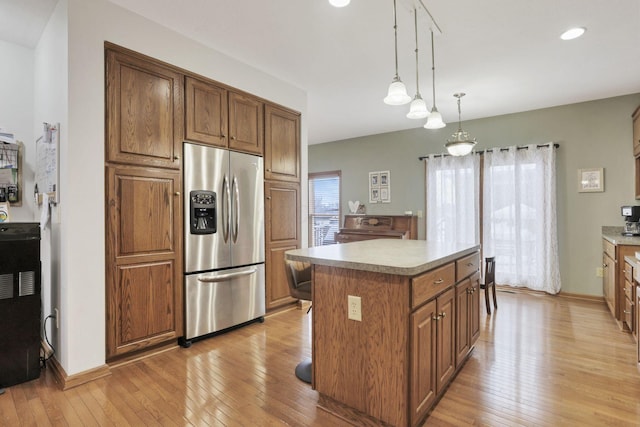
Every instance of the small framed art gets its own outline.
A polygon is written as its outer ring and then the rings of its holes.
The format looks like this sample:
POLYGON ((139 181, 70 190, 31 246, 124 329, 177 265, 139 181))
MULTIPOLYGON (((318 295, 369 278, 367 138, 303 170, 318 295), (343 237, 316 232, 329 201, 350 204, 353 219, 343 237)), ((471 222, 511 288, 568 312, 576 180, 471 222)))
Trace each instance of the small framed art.
POLYGON ((604 192, 604 172, 603 168, 590 168, 588 169, 578 169, 578 192, 604 192))

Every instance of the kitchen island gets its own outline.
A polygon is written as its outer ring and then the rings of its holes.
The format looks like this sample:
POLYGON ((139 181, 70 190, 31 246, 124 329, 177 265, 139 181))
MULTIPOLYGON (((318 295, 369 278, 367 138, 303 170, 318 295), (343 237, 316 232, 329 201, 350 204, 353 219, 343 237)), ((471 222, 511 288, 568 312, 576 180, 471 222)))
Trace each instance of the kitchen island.
POLYGON ((415 426, 422 422, 467 358, 479 334, 479 244, 436 243, 419 240, 395 240, 381 239, 287 251, 286 259, 312 263, 312 286, 312 358, 313 362, 312 387, 320 393, 319 407, 355 424, 385 424, 397 426, 415 426))

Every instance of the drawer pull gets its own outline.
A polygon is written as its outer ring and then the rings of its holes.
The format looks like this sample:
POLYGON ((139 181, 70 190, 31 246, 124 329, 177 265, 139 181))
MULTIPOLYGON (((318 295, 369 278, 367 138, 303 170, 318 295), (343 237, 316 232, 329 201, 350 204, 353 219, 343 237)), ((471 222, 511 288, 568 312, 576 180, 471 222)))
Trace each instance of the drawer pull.
POLYGON ((444 282, 444 279, 440 278, 440 279, 434 281, 434 284, 440 284, 444 282))
POLYGON ((624 314, 631 314, 631 312, 627 310, 624 310, 624 314))
POLYGON ((474 265, 472 262, 470 262, 466 264, 468 265, 466 266, 470 267, 474 265))

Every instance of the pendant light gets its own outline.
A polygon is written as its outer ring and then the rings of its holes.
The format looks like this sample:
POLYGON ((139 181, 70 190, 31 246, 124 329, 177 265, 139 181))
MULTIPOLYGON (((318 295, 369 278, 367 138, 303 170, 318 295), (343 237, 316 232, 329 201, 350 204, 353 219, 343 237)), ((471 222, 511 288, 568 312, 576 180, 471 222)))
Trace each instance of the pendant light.
POLYGON ((434 47, 434 41, 433 30, 431 30, 431 37, 432 59, 432 64, 433 86, 433 107, 429 115, 427 122, 424 126, 424 128, 429 129, 438 129, 442 128, 446 126, 442 119, 442 116, 437 109, 436 105, 435 96, 435 70, 434 47))
POLYGON ((410 105, 410 110, 407 115, 407 118, 412 119, 421 119, 427 117, 429 113, 425 102, 422 98, 419 89, 419 83, 418 54, 418 36, 417 13, 417 9, 414 9, 414 13, 415 35, 416 39, 415 41, 416 49, 415 47, 416 65, 416 94, 413 100, 410 105))
POLYGON ((350 0, 329 0, 329 2, 332 6, 337 7, 342 7, 347 6, 350 2, 350 0))
POLYGON ((389 105, 403 105, 408 103, 412 100, 407 93, 405 85, 401 80, 398 74, 398 65, 397 42, 397 33, 396 0, 393 1, 394 8, 394 22, 395 44, 395 76, 389 87, 387 96, 384 98, 384 102, 389 105))
POLYGON ((466 93, 457 93, 452 96, 457 97, 458 112, 459 116, 458 129, 445 144, 448 152, 453 156, 463 156, 470 153, 477 142, 475 138, 471 139, 468 132, 462 130, 461 123, 461 113, 460 100, 466 93))

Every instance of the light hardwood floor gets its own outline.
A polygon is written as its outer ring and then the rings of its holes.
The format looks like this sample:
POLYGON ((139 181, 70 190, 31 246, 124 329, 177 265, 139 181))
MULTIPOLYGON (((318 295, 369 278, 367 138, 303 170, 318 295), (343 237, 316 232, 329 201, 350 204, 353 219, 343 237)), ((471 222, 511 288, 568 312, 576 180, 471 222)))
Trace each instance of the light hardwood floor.
MULTIPOLYGON (((305 310, 290 310, 267 318, 264 324, 254 324, 220 336, 194 343, 190 349, 175 349, 113 370, 111 376, 65 391, 60 391, 48 369, 36 380, 8 388, 0 398, 0 426, 38 425, 67 425, 71 426, 120 425, 268 426, 273 425, 312 426, 340 426, 344 424, 316 407, 318 394, 294 376, 293 371, 297 362, 310 355, 310 317, 305 310)), ((640 376, 635 365, 635 343, 630 335, 619 331, 604 304, 556 297, 499 291, 498 296, 499 309, 490 316, 481 311, 481 336, 472 355, 424 425, 549 426, 640 425, 640 376)))

